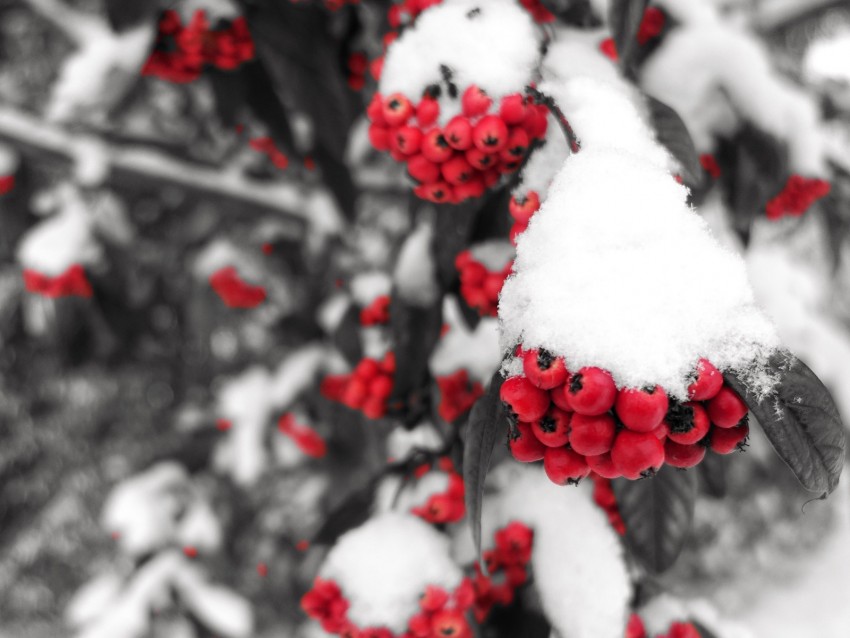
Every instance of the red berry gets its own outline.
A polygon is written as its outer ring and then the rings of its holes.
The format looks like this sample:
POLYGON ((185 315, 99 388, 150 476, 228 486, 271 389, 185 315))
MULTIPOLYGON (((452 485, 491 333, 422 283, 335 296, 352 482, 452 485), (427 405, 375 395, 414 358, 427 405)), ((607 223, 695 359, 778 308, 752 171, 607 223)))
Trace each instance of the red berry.
POLYGON ((429 97, 424 97, 417 106, 416 113, 417 122, 421 128, 425 128, 429 127, 435 123, 439 115, 440 109, 438 101, 429 97))
POLYGON ((728 454, 738 449, 742 449, 749 433, 749 427, 747 422, 742 422, 731 428, 712 428, 709 437, 709 444, 713 452, 720 454, 728 454))
POLYGON ((358 363, 353 372, 355 376, 365 382, 371 380, 380 374, 380 369, 378 363, 373 359, 369 358, 365 358, 358 363))
POLYGON ((414 194, 419 197, 433 203, 446 203, 451 201, 453 197, 453 193, 450 185, 444 182, 438 181, 417 186, 414 190, 414 194))
POLYGON ((679 444, 686 445, 697 443, 707 434, 710 427, 709 417, 701 404, 694 402, 684 403, 671 406, 662 425, 666 425, 666 433, 669 438, 679 444))
POLYGON ((368 134, 370 142, 374 148, 380 151, 386 151, 390 149, 390 129, 379 124, 374 123, 369 125, 368 134))
POLYGON ((513 94, 503 98, 501 102, 499 115, 506 124, 515 125, 522 123, 526 115, 526 107, 524 99, 520 94, 513 94))
POLYGON ((440 170, 439 166, 422 155, 418 154, 407 160, 407 170, 411 177, 417 181, 423 183, 430 183, 439 180, 440 176, 440 170))
POLYGON ((424 135, 421 145, 421 152, 428 160, 438 164, 446 161, 451 158, 454 153, 453 149, 448 144, 441 129, 433 129, 424 135))
POLYGON ((539 196, 536 191, 530 191, 523 197, 512 196, 509 205, 509 212, 512 218, 519 223, 527 224, 533 215, 540 207, 540 201, 539 196))
POLYGON ((404 155, 412 155, 418 152, 422 139, 422 133, 418 128, 410 126, 402 126, 394 131, 391 140, 391 148, 396 151, 404 155))
POLYGON ((544 470, 548 478, 557 485, 565 485, 569 483, 575 483, 589 474, 590 469, 584 457, 570 449, 565 447, 559 448, 547 448, 544 455, 544 470))
POLYGON ((467 183, 472 178, 473 174, 473 169, 462 155, 456 155, 441 165, 441 172, 444 179, 449 183, 454 185, 467 183))
POLYGON ((500 389, 500 398, 521 421, 532 422, 540 418, 546 414, 550 404, 548 393, 536 387, 524 377, 514 376, 505 380, 500 389))
POLYGON ((598 415, 608 411, 613 406, 617 393, 613 379, 609 373, 596 367, 583 367, 576 373, 572 375, 564 386, 566 400, 572 408, 578 413, 590 416, 598 415))
POLYGON ((472 126, 467 118, 463 116, 456 116, 449 121, 444 130, 444 134, 450 146, 457 150, 465 150, 470 148, 472 144, 472 126))
POLYGON ((639 615, 632 613, 627 624, 626 631, 624 638, 648 638, 644 624, 639 615))
POLYGON ((483 180, 477 177, 473 177, 466 182, 455 186, 455 194, 459 201, 463 201, 464 199, 481 197, 484 193, 486 189, 483 180))
POLYGON ((560 409, 571 413, 573 410, 566 399, 563 387, 560 386, 553 389, 549 392, 550 400, 560 409))
POLYGON ((691 400, 696 401, 705 401, 714 397, 719 391, 723 384, 723 377, 717 368, 706 359, 699 359, 696 372, 697 376, 695 381, 688 388, 688 395, 691 400))
POLYGON ((705 455, 706 449, 703 445, 695 444, 681 444, 669 438, 664 444, 665 452, 665 462, 674 467, 681 468, 689 468, 694 466, 701 462, 705 455))
MULTIPOLYGON (((485 186, 489 188, 492 187, 498 183, 500 179, 500 174, 498 170, 494 168, 485 171, 483 177, 485 186)), ((477 151, 477 149, 470 149, 470 151, 467 151, 467 157, 468 161, 472 162, 469 155, 473 150, 477 151)))
POLYGON ((660 386, 649 389, 625 389, 620 391, 617 397, 615 407, 617 415, 626 427, 637 432, 649 432, 657 428, 664 418, 669 406, 668 398, 660 386))
POLYGON ((431 635, 443 638, 469 638, 471 635, 471 631, 463 613, 455 610, 444 610, 435 614, 431 623, 431 635))
POLYGON ((663 465, 665 456, 663 443, 652 433, 635 432, 630 430, 623 430, 617 434, 611 453, 611 457, 614 467, 625 477, 633 480, 639 478, 643 475, 653 472, 663 465))
POLYGON ((369 383, 369 393, 371 397, 376 397, 382 399, 387 399, 392 392, 393 384, 391 377, 383 374, 376 377, 369 383))
POLYGON ((532 349, 525 351, 523 358, 523 368, 526 378, 539 388, 549 390, 558 387, 566 381, 567 375, 567 370, 562 357, 555 357, 544 349, 532 349))
POLYGON ((570 423, 571 417, 570 413, 561 410, 554 406, 551 406, 545 415, 532 423, 532 430, 537 439, 547 447, 561 447, 567 444, 569 440, 570 423))
POLYGON ((395 127, 403 125, 413 114, 414 109, 409 99, 400 93, 396 93, 387 97, 384 102, 383 111, 384 118, 388 125, 395 127))
POLYGON ((508 139, 508 131, 507 127, 500 117, 493 115, 489 115, 482 118, 475 126, 473 130, 473 143, 479 150, 490 153, 496 153, 502 150, 506 146, 508 139))
POLYGON ((619 478, 622 474, 614 466, 610 453, 605 453, 594 456, 587 456, 586 460, 591 470, 600 476, 607 479, 619 478))
POLYGON ((509 163, 520 161, 527 152, 529 145, 529 137, 525 130, 521 128, 515 128, 510 131, 507 142, 504 148, 501 152, 500 157, 504 162, 509 163))
POLYGON ((720 390, 707 404, 707 409, 708 415, 712 423, 721 428, 731 428, 738 424, 748 412, 747 406, 738 394, 730 387, 724 385, 720 390))
POLYGON ((367 418, 374 419, 381 419, 386 413, 386 403, 385 399, 373 396, 371 396, 365 400, 361 409, 363 413, 367 418))
POLYGON ((498 301, 499 294, 504 283, 505 276, 500 273, 488 273, 483 285, 483 289, 489 300, 498 301))
POLYGON ((465 263, 460 271, 460 279, 463 286, 477 287, 482 286, 487 276, 488 272, 482 264, 476 261, 469 261, 465 263))
POLYGON ((498 158, 495 154, 483 152, 477 148, 471 148, 465 152, 465 156, 470 165, 479 170, 483 171, 496 165, 498 158))
POLYGON ((367 381, 355 376, 349 382, 342 395, 342 403, 348 407, 353 409, 357 409, 361 407, 368 396, 368 390, 367 381))
POLYGON ((518 461, 527 463, 538 461, 542 459, 547 448, 538 440, 532 432, 530 423, 519 421, 509 440, 509 446, 513 456, 518 461))
POLYGON ((532 139, 540 139, 544 137, 548 126, 547 107, 543 106, 530 106, 527 110, 525 119, 522 124, 523 127, 532 139))
POLYGON ((371 122, 378 124, 385 125, 386 121, 384 118, 383 107, 384 101, 380 93, 376 93, 372 98, 367 108, 367 115, 371 122))
POLYGON ((464 115, 468 117, 474 117, 482 115, 487 112, 492 104, 492 99, 482 90, 476 86, 472 85, 466 89, 462 97, 462 110, 464 115))
POLYGON ((571 446, 577 453, 585 455, 596 456, 610 451, 614 442, 616 431, 616 425, 613 417, 609 414, 590 416, 579 414, 575 414, 572 420, 569 441, 571 446))

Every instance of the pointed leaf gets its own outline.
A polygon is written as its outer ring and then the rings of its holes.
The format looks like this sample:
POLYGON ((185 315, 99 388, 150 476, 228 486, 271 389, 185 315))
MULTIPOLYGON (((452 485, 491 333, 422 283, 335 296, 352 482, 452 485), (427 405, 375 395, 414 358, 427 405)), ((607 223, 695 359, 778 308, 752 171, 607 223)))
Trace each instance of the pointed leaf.
POLYGON ((619 61, 628 74, 632 66, 634 58, 638 48, 637 35, 646 8, 649 3, 648 0, 611 0, 609 8, 609 23, 616 46, 619 61))
POLYGON ((495 445, 500 433, 504 430, 506 416, 499 394, 503 380, 498 370, 492 377, 486 393, 473 406, 466 429, 464 449, 463 472, 465 491, 466 508, 476 549, 476 556, 481 557, 481 520, 485 479, 487 474, 495 445))
POLYGON ((678 470, 669 466, 663 466, 654 477, 635 481, 617 479, 612 482, 618 506, 626 528, 625 539, 631 554, 649 571, 656 574, 664 572, 672 566, 678 557, 690 531, 696 497, 696 473, 678 470))
POLYGON ((357 364, 362 357, 362 349, 360 339, 360 313, 358 308, 353 304, 351 304, 336 329, 332 337, 334 345, 348 362, 353 366, 357 364))
POLYGON ((665 146, 679 163, 682 173, 682 177, 687 184, 696 185, 702 181, 702 169, 694 143, 686 126, 676 111, 667 105, 651 96, 647 96, 647 101, 653 123, 659 142, 665 146))
POLYGON ((844 465, 846 436, 839 412, 828 390, 816 375, 801 361, 789 353, 780 353, 769 359, 769 369, 780 377, 777 386, 770 395, 759 400, 742 381, 732 374, 725 375, 729 385, 739 393, 757 419, 777 453, 807 490, 819 493, 824 497, 835 489, 844 465))

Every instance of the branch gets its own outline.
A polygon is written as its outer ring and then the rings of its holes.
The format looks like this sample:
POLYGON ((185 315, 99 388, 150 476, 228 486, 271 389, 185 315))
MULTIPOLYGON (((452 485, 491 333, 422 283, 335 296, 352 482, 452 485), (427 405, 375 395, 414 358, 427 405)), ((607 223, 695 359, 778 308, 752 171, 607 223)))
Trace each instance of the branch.
POLYGON ((545 105, 557 120, 567 140, 571 152, 576 154, 580 149, 580 144, 569 122, 564 114, 551 96, 546 95, 537 89, 530 86, 526 88, 527 93, 533 97, 537 103, 545 105))

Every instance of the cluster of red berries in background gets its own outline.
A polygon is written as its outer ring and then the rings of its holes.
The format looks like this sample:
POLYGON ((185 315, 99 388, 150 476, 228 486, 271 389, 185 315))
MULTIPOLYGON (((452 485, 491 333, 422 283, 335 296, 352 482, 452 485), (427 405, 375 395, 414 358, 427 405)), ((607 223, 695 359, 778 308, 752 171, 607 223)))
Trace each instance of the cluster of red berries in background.
POLYGON ((518 236, 524 232, 527 228, 530 220, 534 213, 540 208, 541 202, 537 191, 530 191, 522 196, 512 196, 509 205, 509 213, 514 221, 509 236, 511 242, 515 245, 518 236))
POLYGON ((289 158, 275 146, 274 140, 270 137, 266 136, 251 139, 248 144, 252 149, 267 156, 274 166, 282 170, 287 168, 289 164, 289 158))
POLYGON ((465 492, 463 478, 461 474, 457 472, 451 459, 447 457, 442 457, 437 462, 434 469, 431 464, 423 464, 414 471, 414 478, 418 479, 435 469, 448 475, 448 484, 445 491, 430 495, 424 504, 413 508, 411 513, 432 524, 446 524, 460 521, 465 516, 465 503, 464 498, 465 492))
POLYGON ((454 373, 436 378, 436 382, 440 393, 440 403, 438 407, 439 416, 444 420, 450 423, 455 421, 472 407, 477 399, 484 394, 483 385, 477 381, 471 382, 465 369, 461 369, 454 373))
POLYGON ((389 152, 395 160, 406 163, 409 174, 418 184, 413 191, 418 197, 436 203, 457 203, 480 196, 499 181, 502 174, 513 172, 519 168, 533 141, 544 138, 547 126, 547 106, 533 103, 530 99, 518 93, 503 97, 497 110, 490 112, 495 102, 482 90, 474 84, 465 90, 461 99, 462 113, 449 120, 443 128, 436 124, 441 110, 435 94, 437 89, 427 89, 421 100, 416 104, 400 93, 384 96, 376 93, 366 111, 370 119, 369 138, 376 150, 389 152))
POLYGON ((360 321, 361 325, 366 327, 378 325, 384 325, 389 323, 390 297, 387 295, 382 295, 377 297, 367 306, 362 309, 360 313, 360 321))
MULTIPOLYGON (((645 11, 636 36, 637 43, 643 46, 661 35, 666 22, 666 17, 663 11, 656 7, 648 7, 645 11)), ((600 51, 614 61, 618 61, 618 53, 613 38, 606 38, 600 44, 600 51)))
POLYGON ((460 293, 467 305, 476 310, 482 316, 496 316, 497 312, 499 295, 505 280, 512 273, 513 261, 509 261, 501 270, 491 271, 483 264, 475 259, 469 250, 465 250, 456 256, 455 265, 460 275, 460 293))
POLYGON ((354 91, 359 91, 364 88, 366 81, 366 74, 369 65, 369 61, 365 53, 361 52, 355 52, 348 56, 347 65, 348 76, 347 80, 349 87, 354 91))
POLYGON ((0 196, 7 194, 13 190, 15 185, 15 175, 4 175, 0 177, 0 196))
POLYGON ((477 562, 474 567, 475 571, 473 582, 475 593, 474 615, 479 623, 485 619, 495 605, 507 606, 513 602, 517 590, 528 581, 528 565, 530 561, 533 545, 533 530, 520 522, 514 521, 494 533, 494 548, 484 552, 483 556, 489 575, 484 575, 477 562))
POLYGON ((732 388, 725 384, 721 373, 707 360, 701 359, 696 368, 694 381, 688 388, 690 401, 682 403, 669 399, 662 387, 617 389, 611 374, 597 367, 584 367, 574 372, 568 371, 562 358, 553 356, 544 350, 518 350, 523 362, 524 376, 514 376, 505 380, 500 390, 501 399, 513 417, 509 445, 515 459, 522 462, 543 461, 544 469, 550 480, 559 485, 576 482, 593 472, 605 478, 625 477, 632 480, 651 475, 665 463, 678 468, 690 468, 702 460, 708 448, 719 454, 727 454, 740 447, 749 433, 746 404, 732 388))
POLYGON ((322 381, 320 391, 326 398, 340 402, 352 409, 361 411, 367 418, 374 419, 382 418, 387 413, 388 401, 393 389, 393 376, 395 372, 396 362, 394 352, 388 352, 381 361, 371 358, 364 358, 357 365, 351 374, 326 376, 322 381))
POLYGON ((611 480, 591 472, 590 476, 594 484, 593 497, 594 501, 608 516, 609 522, 616 532, 622 536, 625 532, 625 524, 620 514, 615 495, 611 484, 611 480))
POLYGON ((278 419, 278 428, 281 433, 290 438, 303 453, 314 458, 321 458, 325 456, 327 450, 325 440, 308 425, 296 422, 295 417, 290 413, 285 413, 278 419))
MULTIPOLYGON (((701 634, 692 623, 675 622, 670 625, 666 634, 656 636, 656 638, 701 638, 701 634)), ((649 638, 643 622, 639 615, 633 613, 628 622, 624 638, 649 638)))
POLYGON ((31 269, 23 269, 23 276, 25 289, 30 292, 51 298, 74 296, 90 298, 94 292, 86 276, 84 268, 78 264, 74 264, 61 274, 51 277, 31 269))
POLYGON ((254 308, 263 302, 266 298, 266 290, 261 286, 255 286, 247 283, 239 275, 235 267, 227 266, 218 270, 210 276, 209 281, 211 287, 229 308, 254 308))
POLYGON ((831 189, 829 181, 813 178, 809 179, 799 175, 793 174, 788 179, 782 191, 768 202, 766 209, 767 218, 771 220, 777 220, 786 215, 799 216, 806 212, 814 202, 828 195, 831 189))
POLYGON ((714 179, 718 179, 721 174, 721 170, 714 156, 710 154, 700 154, 699 160, 702 168, 714 179))
POLYGON ((176 83, 192 82, 199 77, 206 64, 225 70, 232 70, 253 58, 255 53, 254 46, 245 18, 241 16, 233 19, 228 27, 211 31, 205 12, 198 9, 187 24, 183 25, 180 14, 173 10, 166 10, 160 18, 156 45, 142 69, 142 75, 155 76, 176 83))

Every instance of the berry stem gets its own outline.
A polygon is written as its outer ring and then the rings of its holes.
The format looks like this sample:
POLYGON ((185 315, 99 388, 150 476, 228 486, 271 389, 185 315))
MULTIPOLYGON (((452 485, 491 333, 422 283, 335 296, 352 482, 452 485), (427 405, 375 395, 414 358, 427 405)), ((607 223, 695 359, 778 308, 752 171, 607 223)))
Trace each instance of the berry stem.
POLYGON ((545 105, 558 121, 559 125, 563 131, 572 153, 577 153, 580 149, 580 143, 565 115, 558 106, 553 98, 543 93, 534 87, 530 86, 526 88, 527 93, 533 97, 539 104, 545 105))

